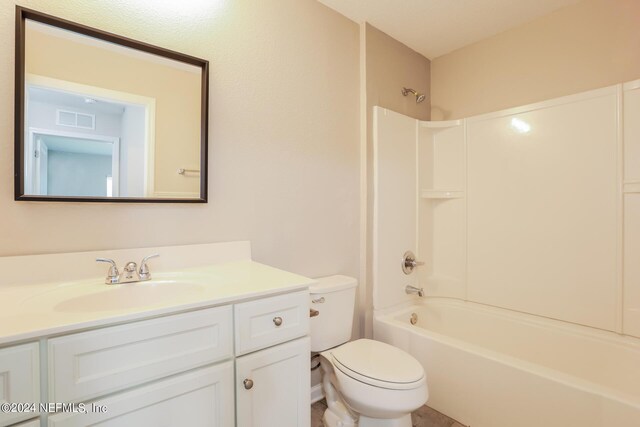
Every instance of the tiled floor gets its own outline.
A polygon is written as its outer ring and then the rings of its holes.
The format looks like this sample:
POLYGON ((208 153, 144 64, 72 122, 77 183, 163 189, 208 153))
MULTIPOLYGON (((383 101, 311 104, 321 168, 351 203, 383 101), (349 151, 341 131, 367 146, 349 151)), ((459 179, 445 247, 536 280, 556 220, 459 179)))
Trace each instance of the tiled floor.
MULTIPOLYGON (((432 409, 425 405, 415 411, 412 415, 413 427, 464 427, 463 425, 448 417, 432 409)), ((311 408, 311 427, 323 427, 322 422, 322 415, 327 407, 324 399, 313 404, 311 408)))

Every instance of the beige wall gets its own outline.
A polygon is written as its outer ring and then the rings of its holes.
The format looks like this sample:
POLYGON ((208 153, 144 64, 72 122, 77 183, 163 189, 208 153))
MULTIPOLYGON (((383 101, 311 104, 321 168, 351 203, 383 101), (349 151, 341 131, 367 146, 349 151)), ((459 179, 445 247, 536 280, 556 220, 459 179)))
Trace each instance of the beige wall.
MULTIPOLYGON (((186 69, 166 64, 146 54, 136 56, 118 49, 104 47, 105 43, 83 43, 84 37, 76 40, 53 32, 31 27, 26 31, 25 68, 27 73, 119 92, 153 98, 155 103, 154 191, 174 194, 187 193, 200 194, 199 178, 192 175, 182 176, 175 173, 178 168, 199 169, 200 160, 201 73, 199 68, 186 69)), ((137 166, 143 168, 143 163, 137 166)))
POLYGON ((526 24, 432 60, 432 115, 434 120, 460 118, 566 95, 640 78, 640 0, 584 0, 526 24))
POLYGON ((411 117, 423 120, 428 120, 430 116, 430 60, 369 24, 365 24, 366 28, 365 40, 366 44, 366 93, 369 118, 371 117, 373 106, 381 106, 411 117), (418 105, 413 95, 403 97, 400 90, 404 87, 409 87, 427 95, 427 99, 418 105))
POLYGON ((373 106, 380 106, 417 119, 426 120, 430 119, 430 61, 423 56, 369 24, 364 24, 362 34, 365 54, 361 59, 364 63, 362 70, 366 90, 365 97, 362 101, 366 106, 366 152, 362 154, 366 161, 366 190, 366 225, 367 240, 364 244, 367 259, 365 279, 361 287, 360 301, 369 311, 361 313, 361 324, 367 335, 371 334, 372 291, 371 287, 372 261, 372 243, 373 183, 373 106), (416 98, 412 95, 405 97, 401 94, 402 87, 409 87, 428 96, 421 104, 416 104, 416 98))
POLYGON ((359 26, 313 0, 231 0, 187 2, 123 1, 98 2, 83 0, 19 0, 19 4, 77 22, 210 60, 211 65, 210 116, 210 203, 201 205, 147 205, 13 202, 13 131, 14 1, 0 1, 0 135, 0 256, 223 241, 246 239, 253 241, 253 259, 309 276, 318 276, 339 273, 358 276, 359 232, 359 26), (178 4, 184 5, 181 9, 167 10, 178 4))

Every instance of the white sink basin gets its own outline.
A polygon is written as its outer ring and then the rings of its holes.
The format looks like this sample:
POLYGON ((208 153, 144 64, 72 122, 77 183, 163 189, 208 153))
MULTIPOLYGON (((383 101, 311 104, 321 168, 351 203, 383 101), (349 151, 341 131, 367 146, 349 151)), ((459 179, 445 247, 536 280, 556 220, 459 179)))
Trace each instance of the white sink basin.
POLYGON ((196 298, 206 291, 206 279, 197 275, 185 274, 164 275, 149 281, 110 285, 94 281, 90 282, 78 282, 61 285, 49 291, 35 295, 22 302, 32 308, 45 304, 52 308, 54 312, 67 313, 117 312, 140 308, 152 307, 169 303, 178 303, 196 298))
POLYGON ((204 292, 204 287, 200 284, 178 281, 168 280, 164 281, 154 281, 131 283, 120 285, 104 285, 104 290, 63 300, 53 307, 54 311, 65 312, 79 312, 112 311, 157 305, 170 301, 174 301, 200 293, 204 292))

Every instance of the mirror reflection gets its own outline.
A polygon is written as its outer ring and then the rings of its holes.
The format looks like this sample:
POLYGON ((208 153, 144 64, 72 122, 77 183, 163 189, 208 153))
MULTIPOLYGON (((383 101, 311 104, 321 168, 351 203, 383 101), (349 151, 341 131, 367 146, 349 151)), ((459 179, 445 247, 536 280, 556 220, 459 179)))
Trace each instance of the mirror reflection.
POLYGON ((206 199, 201 187, 201 169, 207 165, 200 159, 205 136, 203 130, 203 76, 206 66, 198 66, 113 43, 32 20, 27 18, 24 29, 24 124, 22 189, 25 196, 106 198, 137 198, 206 199))

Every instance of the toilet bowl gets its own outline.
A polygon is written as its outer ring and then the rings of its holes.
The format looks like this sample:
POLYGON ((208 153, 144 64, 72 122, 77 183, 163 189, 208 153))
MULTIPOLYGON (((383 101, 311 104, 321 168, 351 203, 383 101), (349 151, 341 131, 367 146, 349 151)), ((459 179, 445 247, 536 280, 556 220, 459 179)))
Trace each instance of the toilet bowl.
POLYGON ((407 353, 388 344, 368 339, 361 339, 345 343, 350 336, 357 281, 345 276, 332 276, 327 278, 318 279, 318 284, 311 287, 311 309, 320 312, 312 318, 311 327, 312 351, 320 352, 320 362, 323 374, 322 386, 328 408, 323 415, 323 422, 326 427, 411 427, 411 412, 426 403, 428 396, 426 376, 423 368, 417 360, 407 353))
MULTIPOLYGON (((337 427, 341 424, 330 422, 336 418, 343 420, 349 415, 355 425, 362 427, 411 427, 410 413, 426 403, 428 396, 426 377, 422 366, 412 357, 403 351, 384 343, 366 339, 360 339, 321 353, 323 373, 328 381, 322 383, 325 393, 330 414, 326 414, 324 422, 326 427, 337 427), (339 399, 348 410, 348 415, 338 404, 337 409, 331 407, 330 396, 339 399), (327 392, 331 388, 336 390, 327 392)), ((348 425, 343 422, 342 426, 348 425)))

